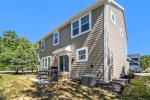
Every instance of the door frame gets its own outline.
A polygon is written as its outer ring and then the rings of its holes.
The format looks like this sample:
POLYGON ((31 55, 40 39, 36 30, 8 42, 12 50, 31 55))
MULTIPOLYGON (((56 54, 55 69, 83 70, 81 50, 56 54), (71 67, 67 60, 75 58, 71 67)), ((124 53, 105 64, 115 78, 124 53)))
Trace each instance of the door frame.
POLYGON ((62 53, 58 55, 58 72, 60 72, 60 56, 63 56, 67 55, 69 59, 68 58, 69 62, 69 66, 67 67, 69 67, 69 71, 68 72, 70 78, 70 74, 71 70, 70 71, 71 61, 70 54, 68 53, 62 53))

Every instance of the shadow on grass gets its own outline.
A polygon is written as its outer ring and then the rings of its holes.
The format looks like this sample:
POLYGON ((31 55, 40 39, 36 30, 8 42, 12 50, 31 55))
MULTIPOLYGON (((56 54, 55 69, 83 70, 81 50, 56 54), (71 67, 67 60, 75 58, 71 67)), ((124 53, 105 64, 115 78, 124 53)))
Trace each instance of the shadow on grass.
POLYGON ((6 98, 3 94, 3 90, 0 90, 0 100, 6 100, 6 98))
POLYGON ((0 100, 6 100, 6 97, 0 94, 0 100))
POLYGON ((43 100, 50 100, 57 99, 59 100, 62 99, 60 100, 64 99, 62 100, 79 99, 94 100, 98 100, 104 98, 105 98, 106 95, 101 91, 99 90, 95 90, 86 86, 83 86, 79 84, 73 82, 67 81, 63 81, 65 82, 54 82, 47 84, 43 85, 35 83, 33 84, 31 89, 26 90, 22 91, 24 93, 28 96, 34 98, 39 98, 43 100))

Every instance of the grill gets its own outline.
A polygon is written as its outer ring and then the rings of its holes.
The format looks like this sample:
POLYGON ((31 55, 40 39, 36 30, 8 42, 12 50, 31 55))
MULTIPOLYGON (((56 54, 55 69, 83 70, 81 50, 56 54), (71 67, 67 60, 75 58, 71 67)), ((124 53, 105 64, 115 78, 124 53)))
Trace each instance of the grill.
POLYGON ((58 67, 53 66, 52 68, 51 66, 51 80, 53 81, 57 81, 58 79, 58 67))

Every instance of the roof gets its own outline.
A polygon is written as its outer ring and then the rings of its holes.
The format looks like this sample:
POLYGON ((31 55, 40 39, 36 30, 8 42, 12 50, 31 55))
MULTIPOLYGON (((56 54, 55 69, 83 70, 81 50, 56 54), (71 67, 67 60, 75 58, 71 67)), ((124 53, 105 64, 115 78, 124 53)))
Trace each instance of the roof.
POLYGON ((70 19, 66 21, 62 24, 60 25, 56 28, 50 32, 44 37, 37 42, 38 43, 42 41, 47 38, 55 32, 59 30, 70 23, 75 20, 79 17, 82 16, 88 12, 93 10, 96 9, 96 8, 101 6, 105 4, 106 3, 115 5, 116 7, 123 11, 124 11, 124 8, 117 3, 113 0, 97 0, 97 2, 96 2, 90 6, 80 12, 74 16, 70 18, 70 19))
POLYGON ((68 46, 60 48, 61 49, 56 49, 53 53, 53 54, 57 54, 63 52, 71 52, 71 45, 68 45, 68 46))

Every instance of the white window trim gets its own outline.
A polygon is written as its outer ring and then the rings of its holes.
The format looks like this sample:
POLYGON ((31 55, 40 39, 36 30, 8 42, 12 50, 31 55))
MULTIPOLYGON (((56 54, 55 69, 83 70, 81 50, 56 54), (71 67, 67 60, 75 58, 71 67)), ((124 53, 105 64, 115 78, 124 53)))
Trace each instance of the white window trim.
POLYGON ((45 68, 45 58, 42 58, 42 68, 45 68), (44 60, 44 61, 43 61, 44 60), (44 62, 44 63, 43 62, 44 62), (44 66, 43 65, 44 65, 44 66))
POLYGON ((51 56, 44 57, 42 58, 42 68, 48 68, 48 59, 50 57, 50 66, 51 66, 52 58, 51 56), (47 67, 45 67, 45 60, 47 58, 47 67), (43 64, 43 59, 44 59, 44 64, 43 64), (44 65, 44 66, 43 65, 44 65))
POLYGON ((79 36, 80 32, 80 28, 81 24, 80 21, 81 23, 80 19, 78 19, 74 21, 71 23, 71 38, 75 38, 75 37, 79 36), (75 22, 78 21, 79 23, 79 27, 78 25, 79 30, 79 34, 74 36, 73 35, 73 23, 75 22))
POLYGON ((122 39, 124 35, 122 28, 120 28, 120 35, 122 39), (121 35, 121 33, 122 33, 122 34, 121 35))
POLYGON ((112 12, 114 11, 111 11, 111 15, 110 18, 115 25, 116 23, 116 17, 114 13, 112 12), (113 21, 112 17, 113 15, 115 19, 113 21))
POLYGON ((45 40, 43 40, 42 42, 41 40, 40 47, 41 47, 41 51, 44 51, 45 49, 45 40), (44 49, 42 49, 43 43, 44 41, 44 49))
POLYGON ((71 23, 71 38, 74 38, 79 36, 85 33, 87 33, 91 31, 92 27, 92 16, 91 12, 87 14, 86 14, 78 19, 72 22, 71 23), (81 31, 81 18, 85 17, 86 16, 89 15, 89 30, 82 32, 81 31), (77 21, 79 21, 79 34, 74 36, 73 35, 73 23, 77 21))
POLYGON ((76 52, 76 58, 77 62, 83 62, 88 61, 88 48, 86 47, 82 47, 84 48, 77 49, 76 52), (82 50, 86 50, 86 58, 84 60, 80 60, 78 59, 78 55, 79 51, 81 51, 82 50))
POLYGON ((55 32, 53 34, 53 46, 55 46, 59 44, 59 31, 55 32), (58 43, 55 44, 54 34, 55 34, 58 33, 58 43))

